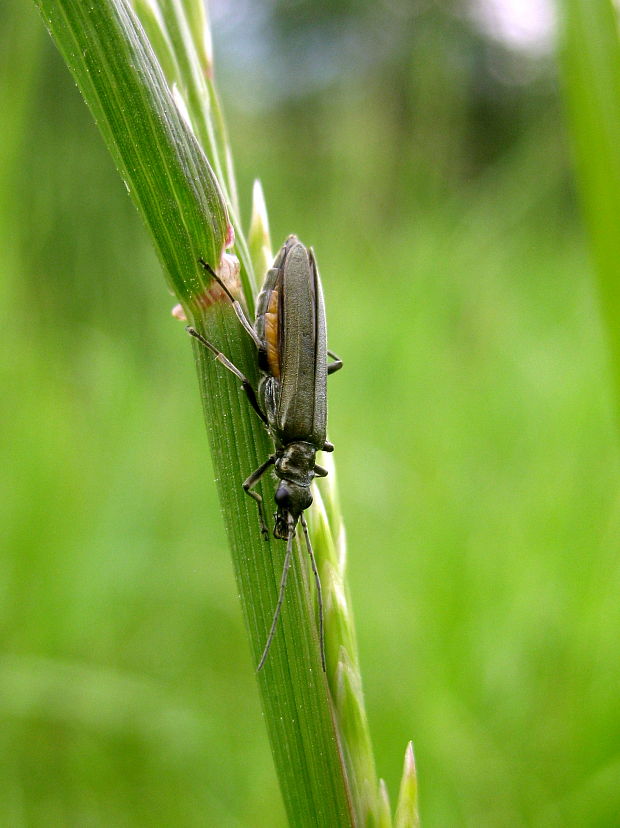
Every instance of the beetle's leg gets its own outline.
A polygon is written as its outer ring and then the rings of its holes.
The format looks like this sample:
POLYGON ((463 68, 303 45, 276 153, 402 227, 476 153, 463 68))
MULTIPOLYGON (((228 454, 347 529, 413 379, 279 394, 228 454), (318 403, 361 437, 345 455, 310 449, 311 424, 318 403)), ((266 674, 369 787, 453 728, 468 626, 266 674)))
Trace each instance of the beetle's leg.
POLYGON ((314 473, 316 477, 324 477, 328 475, 328 471, 322 467, 318 465, 314 465, 314 473))
POLYGON ((265 520, 263 506, 263 498, 259 493, 252 490, 265 472, 275 461, 275 455, 272 455, 263 463, 246 479, 242 485, 245 492, 257 502, 261 532, 267 541, 269 537, 269 532, 265 520))
POLYGON ((308 531, 307 523, 302 512, 300 519, 304 533, 307 550, 311 561, 312 570, 314 575, 317 593, 317 599, 319 615, 319 636, 321 661, 323 672, 326 672, 325 648, 324 641, 323 618, 323 607, 321 583, 317 568, 316 561, 311 544, 308 531))
POLYGON ((252 339, 254 343, 259 350, 263 349, 263 344, 258 337, 252 325, 239 302, 234 297, 228 288, 209 264, 201 257, 198 261, 207 272, 215 279, 225 292, 231 301, 233 308, 240 322, 244 329, 252 339))
POLYGON ((281 578, 278 601, 275 609, 271 627, 268 636, 264 650, 257 668, 257 672, 261 670, 266 660, 275 632, 283 601, 285 592, 288 574, 291 562, 293 541, 295 534, 295 528, 291 521, 289 525, 289 533, 287 541, 287 549, 281 578))
POLYGON ((329 452, 333 452, 334 450, 334 446, 331 442, 326 441, 322 448, 323 451, 329 452))
POLYGON ((249 381, 233 363, 209 341, 191 326, 187 326, 186 330, 189 335, 196 339, 213 353, 218 361, 239 379, 251 405, 263 422, 268 425, 267 418, 261 409, 257 399, 255 391, 249 381))
POLYGON ((343 367, 343 363, 341 359, 334 353, 328 349, 327 353, 334 361, 328 364, 327 369, 327 373, 330 374, 334 373, 339 370, 343 367))

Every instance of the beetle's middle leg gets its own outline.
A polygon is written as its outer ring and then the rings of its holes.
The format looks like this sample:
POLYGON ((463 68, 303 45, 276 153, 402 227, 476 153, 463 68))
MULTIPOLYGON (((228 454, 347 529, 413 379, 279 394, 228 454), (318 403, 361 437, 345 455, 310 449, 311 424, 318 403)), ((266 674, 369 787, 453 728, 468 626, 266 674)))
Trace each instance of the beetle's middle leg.
POLYGON ((257 502, 261 532, 267 541, 269 537, 269 531, 266 524, 263 505, 263 498, 259 493, 252 490, 269 467, 275 463, 275 455, 271 455, 246 479, 242 485, 245 492, 257 502))
POLYGON ((196 339, 213 353, 218 361, 239 379, 251 405, 263 423, 268 424, 267 419, 260 407, 254 389, 247 378, 242 373, 231 361, 200 333, 190 326, 186 326, 187 333, 196 339))

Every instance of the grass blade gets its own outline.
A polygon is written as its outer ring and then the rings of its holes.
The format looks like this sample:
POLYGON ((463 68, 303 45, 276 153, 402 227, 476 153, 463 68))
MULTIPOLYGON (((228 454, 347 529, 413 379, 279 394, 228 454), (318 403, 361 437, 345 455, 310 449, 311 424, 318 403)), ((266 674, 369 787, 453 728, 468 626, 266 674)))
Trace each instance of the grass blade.
POLYGON ((620 406, 620 279, 618 275, 618 263, 620 259, 620 237, 617 226, 620 209, 620 48, 617 13, 611 0, 563 0, 561 67, 579 189, 593 254, 603 317, 609 340, 618 405, 620 406))
MULTIPOLYGON (((190 0, 148 5, 156 11, 145 24, 154 32, 151 44, 132 6, 123 0, 105 0, 89 5, 80 0, 36 0, 46 23, 86 99, 153 238, 171 285, 191 322, 212 341, 254 382, 257 374, 255 353, 228 303, 208 301, 203 273, 196 263, 200 255, 218 267, 224 248, 232 239, 228 216, 234 216, 234 191, 230 184, 231 167, 221 160, 223 133, 210 118, 220 119, 209 83, 207 103, 184 93, 194 84, 202 89, 185 36, 205 23, 200 16, 183 17, 186 10, 196 9, 190 0), (218 157, 225 184, 217 180, 208 161, 218 157), (177 95, 169 75, 178 73, 177 95), (197 136, 207 135, 204 152, 197 136), (184 63, 179 57, 182 50, 189 50, 184 63), (163 52, 161 66, 154 49, 163 52)), ((338 729, 326 679, 320 664, 315 614, 305 552, 296 543, 293 565, 279 628, 267 663, 258 678, 271 743, 290 822, 297 826, 343 826, 355 824, 338 729)), ((276 602, 285 545, 272 539, 266 544, 259 534, 255 507, 241 490, 241 482, 271 451, 270 439, 240 392, 237 381, 199 344, 192 339, 218 488, 255 665, 260 657, 276 602)), ((237 232, 245 287, 251 283, 252 267, 245 242, 237 232)), ((266 479, 262 492, 267 500, 273 499, 273 482, 266 479)))
POLYGON ((417 778, 413 748, 413 744, 409 742, 406 749, 398 801, 394 824, 396 828, 418 828, 419 824, 418 805, 418 797, 417 778))
POLYGON ((201 148, 175 106, 164 76, 141 26, 125 3, 118 1, 85 4, 76 0, 38 0, 38 5, 49 28, 95 118, 131 194, 152 235, 171 286, 184 302, 191 305, 205 289, 204 279, 197 264, 199 254, 218 263, 223 250, 227 228, 226 210, 220 188, 201 148))

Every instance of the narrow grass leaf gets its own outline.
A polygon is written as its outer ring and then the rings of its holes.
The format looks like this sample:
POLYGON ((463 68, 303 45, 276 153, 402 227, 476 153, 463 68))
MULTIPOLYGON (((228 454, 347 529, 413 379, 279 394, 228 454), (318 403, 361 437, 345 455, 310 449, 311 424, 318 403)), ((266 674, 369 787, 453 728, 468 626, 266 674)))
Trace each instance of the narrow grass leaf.
POLYGON ((265 274, 270 266, 273 258, 267 210, 262 187, 259 180, 255 180, 253 187, 252 200, 252 210, 248 241, 249 250, 255 272, 265 274))
POLYGON ((125 181, 127 188, 151 232, 171 286, 185 303, 192 304, 205 288, 204 279, 196 263, 200 254, 217 263, 223 251, 228 221, 220 188, 201 148, 175 106, 163 73, 143 29, 127 4, 118 0, 89 4, 74 0, 36 0, 44 19, 87 102, 125 181))
POLYGON ((578 183, 593 254, 602 310, 609 340, 619 411, 620 407, 620 278, 618 272, 620 257, 620 235, 617 230, 620 213, 620 47, 617 12, 612 0, 563 0, 561 66, 578 183))
MULTIPOLYGON (((89 5, 80 0, 35 0, 96 119, 132 195, 151 232, 172 286, 183 305, 187 319, 216 344, 255 385, 257 372, 255 348, 241 329, 229 303, 209 300, 204 275, 196 260, 200 255, 217 267, 224 248, 232 241, 225 201, 235 201, 227 185, 221 188, 206 157, 225 133, 212 127, 213 97, 202 110, 206 131, 217 139, 205 155, 196 136, 200 134, 192 96, 182 96, 187 107, 177 103, 145 32, 132 7, 124 0, 105 0, 89 5)), ((265 718, 290 824, 298 826, 347 826, 355 824, 355 807, 349 790, 341 744, 325 674, 321 669, 315 607, 306 551, 297 546, 280 624, 267 663, 258 677, 265 718)), ((267 434, 239 388, 238 380, 225 370, 206 349, 192 339, 214 468, 252 652, 252 664, 258 663, 276 604, 285 546, 277 540, 262 541, 255 506, 244 493, 240 484, 273 450, 267 434)), ((153 2, 147 28, 162 27, 156 48, 165 55, 166 71, 177 76, 179 90, 186 90, 191 81, 185 75, 193 58, 179 59, 201 20, 183 18, 183 3, 153 2)), ((247 260, 241 271, 250 279, 252 267, 246 242, 239 233, 236 241, 247 260)), ((266 478, 261 489, 267 503, 273 502, 273 480, 266 478)), ((196 462, 202 461, 202 452, 197 450, 196 462)))
POLYGON ((386 784, 384 780, 380 778, 379 782, 378 797, 377 828, 392 828, 393 822, 392 823, 391 810, 389 796, 386 784))
POLYGON ((418 805, 418 796, 417 779, 414 755, 412 742, 409 742, 406 749, 404 761, 403 773, 400 786, 399 795, 394 824, 396 828, 418 828, 419 824, 418 805))

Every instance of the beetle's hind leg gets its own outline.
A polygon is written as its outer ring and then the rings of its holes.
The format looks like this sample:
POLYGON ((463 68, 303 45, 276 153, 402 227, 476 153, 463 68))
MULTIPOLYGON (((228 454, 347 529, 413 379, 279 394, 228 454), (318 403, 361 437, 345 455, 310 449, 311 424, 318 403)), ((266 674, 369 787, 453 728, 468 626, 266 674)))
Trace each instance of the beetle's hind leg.
POLYGON ((190 326, 186 326, 186 330, 188 334, 197 340, 214 354, 215 358, 241 381, 242 387, 252 407, 265 425, 267 425, 267 418, 261 409, 256 396, 256 393, 249 381, 235 365, 231 361, 200 333, 190 326))
POLYGON ((327 371, 328 375, 332 374, 339 370, 343 367, 343 363, 341 359, 334 353, 328 349, 327 353, 334 361, 327 364, 327 371))
POLYGON ((244 329, 252 339, 257 348, 261 350, 263 346, 254 329, 238 300, 232 294, 227 286, 222 280, 211 266, 201 257, 198 261, 211 277, 215 279, 225 292, 231 301, 235 313, 244 329))
POLYGON ((275 461, 275 455, 272 455, 263 463, 246 479, 242 485, 245 492, 257 502, 261 532, 266 541, 269 537, 269 531, 267 527, 264 514, 263 499, 261 495, 253 489, 265 472, 275 461))

